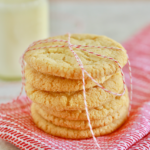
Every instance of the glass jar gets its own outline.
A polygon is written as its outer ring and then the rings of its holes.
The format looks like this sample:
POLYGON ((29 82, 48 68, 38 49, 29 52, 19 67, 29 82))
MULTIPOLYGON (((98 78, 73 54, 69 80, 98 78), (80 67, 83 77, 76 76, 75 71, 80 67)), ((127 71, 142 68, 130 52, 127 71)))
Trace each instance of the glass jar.
POLYGON ((48 8, 49 8, 47 0, 0 0, 0 78, 8 80, 13 80, 20 79, 21 77, 21 66, 19 62, 19 59, 28 46, 34 41, 41 39, 46 38, 49 36, 49 12, 48 8))

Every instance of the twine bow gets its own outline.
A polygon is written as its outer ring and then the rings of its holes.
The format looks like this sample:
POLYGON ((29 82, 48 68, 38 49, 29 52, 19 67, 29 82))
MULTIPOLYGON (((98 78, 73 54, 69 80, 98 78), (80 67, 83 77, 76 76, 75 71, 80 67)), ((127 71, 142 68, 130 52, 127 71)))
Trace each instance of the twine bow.
MULTIPOLYGON (((94 140, 94 141, 100 150, 100 147, 94 135, 91 124, 89 116, 89 114, 86 99, 85 81, 85 73, 92 81, 96 83, 97 87, 98 86, 105 91, 109 93, 117 96, 121 96, 125 94, 125 81, 124 74, 122 70, 121 66, 118 61, 111 57, 109 57, 99 54, 89 51, 85 49, 86 47, 91 48, 99 48, 120 50, 123 51, 123 49, 119 48, 112 47, 98 46, 91 46, 79 45, 75 45, 71 44, 70 39, 70 33, 68 33, 68 41, 64 40, 51 39, 39 40, 35 42, 32 43, 27 49, 24 53, 21 58, 22 76, 22 84, 21 91, 17 99, 21 96, 25 83, 25 73, 24 69, 25 65, 24 58, 25 53, 31 50, 34 50, 48 48, 55 48, 59 47, 61 48, 65 47, 69 47, 70 50, 73 54, 80 67, 82 71, 83 90, 84 101, 87 118, 88 120, 91 133, 94 140), (103 87, 92 77, 90 75, 84 68, 83 64, 81 60, 78 55, 77 55, 73 49, 74 48, 76 48, 85 51, 89 53, 97 56, 100 57, 107 59, 109 59, 113 61, 117 64, 121 71, 121 73, 123 80, 123 87, 124 85, 123 91, 120 95, 120 93, 116 93, 108 90, 103 87), (68 45, 61 45, 47 46, 43 47, 31 48, 31 47, 36 45, 39 44, 45 43, 49 43, 52 42, 59 42, 68 43, 68 45)), ((131 68, 129 58, 129 57, 127 54, 129 68, 130 82, 130 101, 129 114, 131 109, 132 95, 132 79, 131 68)))

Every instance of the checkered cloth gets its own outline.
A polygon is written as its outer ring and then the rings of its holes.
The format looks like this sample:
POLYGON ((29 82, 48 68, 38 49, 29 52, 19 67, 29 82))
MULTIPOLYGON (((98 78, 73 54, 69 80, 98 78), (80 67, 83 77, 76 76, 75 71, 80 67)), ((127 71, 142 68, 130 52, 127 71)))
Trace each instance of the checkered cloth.
MULTIPOLYGON (((132 68, 133 80, 133 96, 131 113, 128 119, 122 127, 110 135, 98 137, 96 138, 102 150, 112 150, 110 149, 119 150, 123 150, 127 149, 134 150, 143 150, 150 149, 150 25, 132 38, 123 44, 125 48, 128 52, 130 59, 132 68)), ((0 105, 0 137, 5 140, 10 142, 18 147, 22 149, 58 149, 74 150, 79 149, 98 149, 92 138, 83 140, 69 140, 55 137, 47 134, 42 131, 35 126, 31 117, 30 112, 30 108, 31 102, 26 96, 22 96, 19 100, 14 100, 9 103, 0 105)), ((127 86, 129 87, 130 79, 128 72, 128 67, 125 67, 124 71, 125 73, 127 86)))

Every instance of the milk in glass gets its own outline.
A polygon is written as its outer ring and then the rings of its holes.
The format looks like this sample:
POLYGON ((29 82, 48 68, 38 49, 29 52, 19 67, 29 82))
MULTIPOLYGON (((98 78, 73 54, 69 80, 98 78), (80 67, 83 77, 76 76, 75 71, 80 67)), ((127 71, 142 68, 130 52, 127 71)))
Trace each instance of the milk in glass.
POLYGON ((26 49, 33 41, 41 39, 46 38, 49 36, 49 18, 48 1, 46 0, 0 0, 0 78, 5 79, 12 80, 21 78, 21 66, 19 62, 20 57, 26 49))

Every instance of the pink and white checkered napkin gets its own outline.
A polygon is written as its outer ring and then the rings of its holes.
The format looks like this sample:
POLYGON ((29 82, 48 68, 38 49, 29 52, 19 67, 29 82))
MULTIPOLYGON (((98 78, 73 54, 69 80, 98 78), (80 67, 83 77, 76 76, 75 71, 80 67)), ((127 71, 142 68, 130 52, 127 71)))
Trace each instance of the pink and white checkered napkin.
MULTIPOLYGON (((114 149, 119 150, 129 149, 133 150, 138 149, 150 149, 150 39, 150 25, 149 25, 134 37, 125 43, 124 42, 124 46, 128 51, 131 63, 132 68, 133 80, 133 93, 132 108, 130 116, 124 125, 119 129, 115 132, 109 135, 96 138, 102 150, 114 149)), ((84 140, 69 140, 55 137, 47 134, 42 131, 35 126, 30 115, 30 108, 31 102, 25 97, 20 97, 20 99, 14 101, 9 103, 0 105, 0 137, 5 140, 10 142, 22 149, 66 149, 70 150, 83 149, 98 149, 92 138, 84 140)), ((126 78, 126 82, 129 87, 130 79, 128 72, 128 68, 125 68, 124 70, 126 78)))

